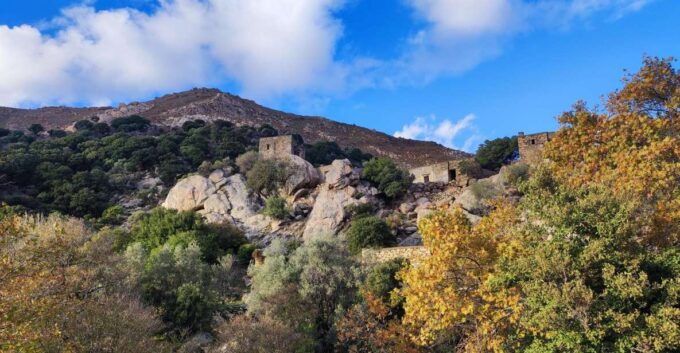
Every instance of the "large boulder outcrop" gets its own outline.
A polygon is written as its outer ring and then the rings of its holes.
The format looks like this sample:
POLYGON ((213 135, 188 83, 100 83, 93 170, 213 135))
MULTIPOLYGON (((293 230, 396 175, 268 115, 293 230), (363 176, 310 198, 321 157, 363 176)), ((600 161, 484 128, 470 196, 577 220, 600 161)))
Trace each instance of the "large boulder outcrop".
POLYGON ((290 195, 294 195, 299 190, 306 188, 312 188, 319 184, 321 180, 321 176, 319 172, 311 163, 296 155, 289 155, 287 159, 291 169, 285 184, 286 192, 290 195))
POLYGON ((335 234, 339 231, 347 217, 346 206, 362 203, 372 202, 374 197, 378 192, 376 189, 367 185, 360 183, 358 171, 353 168, 350 161, 346 160, 335 160, 331 165, 330 169, 326 175, 326 179, 325 183, 319 186, 319 191, 308 219, 303 232, 303 237, 306 238, 321 234, 335 234))
POLYGON ((182 211, 196 211, 203 215, 208 222, 215 223, 229 222, 237 225, 250 237, 262 236, 270 224, 269 220, 258 212, 262 208, 260 200, 248 191, 244 177, 240 173, 228 177, 228 172, 218 170, 210 174, 208 178, 198 175, 191 176, 181 180, 171 189, 165 201, 161 206, 182 211))
POLYGON ((209 179, 199 175, 194 175, 181 180, 170 190, 166 199, 162 206, 166 208, 173 209, 180 211, 196 211, 203 208, 203 205, 207 199, 217 191, 214 184, 209 179))

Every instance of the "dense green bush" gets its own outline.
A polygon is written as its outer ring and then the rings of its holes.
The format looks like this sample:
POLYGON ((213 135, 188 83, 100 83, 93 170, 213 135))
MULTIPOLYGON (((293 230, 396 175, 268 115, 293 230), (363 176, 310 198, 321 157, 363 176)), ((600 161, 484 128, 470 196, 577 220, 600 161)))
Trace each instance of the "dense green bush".
POLYGON ((400 169, 392 160, 384 158, 374 158, 364 164, 362 178, 372 183, 391 200, 405 193, 412 182, 413 178, 408 172, 400 169))
POLYGON ((469 187, 473 195, 479 200, 488 200, 493 198, 499 195, 500 191, 496 187, 494 184, 487 180, 481 180, 476 182, 469 187))
POLYGON ((353 254, 359 254, 363 248, 390 246, 396 243, 396 237, 392 234, 388 225, 385 221, 378 217, 372 216, 364 217, 353 220, 347 234, 347 238, 349 249, 353 254))
POLYGON ((255 250, 258 249, 257 245, 251 243, 247 243, 240 246, 237 253, 237 258, 239 262, 240 263, 244 265, 249 264, 252 258, 252 255, 255 250))
POLYGON ((301 245, 293 242, 277 239, 264 251, 265 259, 264 264, 250 267, 249 274, 252 279, 251 291, 244 297, 250 314, 257 317, 270 318, 282 323, 316 342, 315 352, 333 352, 335 322, 339 314, 357 300, 357 288, 360 282, 359 264, 350 255, 343 240, 336 236, 318 236, 307 240, 301 245))
POLYGON ((222 278, 229 278, 223 273, 231 271, 230 259, 226 258, 219 264, 211 265, 202 261, 201 250, 197 244, 193 242, 186 246, 166 244, 150 251, 145 250, 143 245, 139 243, 133 243, 126 249, 125 256, 133 280, 138 281, 144 301, 161 309, 163 319, 172 324, 174 328, 185 330, 193 332, 207 328, 212 318, 212 313, 219 308, 220 299, 225 293, 219 289, 224 288, 223 284, 215 283, 215 279, 222 278))
POLYGON ((131 234, 131 240, 140 243, 148 250, 157 248, 167 243, 173 246, 181 245, 186 246, 194 241, 198 245, 204 260, 210 263, 215 263, 219 258, 228 253, 235 253, 241 245, 247 242, 244 235, 235 227, 227 224, 223 225, 209 225, 204 222, 201 216, 193 212, 182 212, 158 207, 150 212, 137 215, 132 219, 131 234))
POLYGON ((256 146, 260 135, 257 129, 246 127, 236 127, 225 122, 217 122, 192 129, 188 132, 178 129, 167 131, 159 136, 154 135, 154 129, 148 129, 148 120, 141 117, 114 118, 111 129, 104 123, 93 124, 89 119, 79 122, 80 131, 68 134, 60 130, 50 130, 49 139, 37 139, 20 131, 7 131, 0 139, 0 175, 4 175, 3 185, 8 185, 0 195, 0 201, 44 212, 57 211, 72 215, 98 218, 104 210, 111 206, 110 201, 115 195, 134 192, 131 187, 142 174, 158 175, 167 186, 171 186, 178 178, 194 170, 205 161, 213 162, 233 158, 256 146))
POLYGON ((469 177, 478 179, 483 177, 484 173, 480 164, 475 160, 470 159, 466 159, 460 161, 458 165, 459 171, 460 173, 469 177))
POLYGON ((511 185, 518 186, 519 183, 528 179, 529 177, 529 165, 525 163, 515 163, 506 167, 505 171, 503 176, 506 182, 511 185))
POLYGON ((240 172, 244 174, 251 170, 259 159, 259 153, 255 151, 249 151, 237 157, 235 163, 238 167, 240 172))
POLYGON ((257 160, 252 167, 246 174, 247 184, 250 189, 261 194, 272 194, 284 184, 288 175, 289 166, 285 163, 281 161, 269 160, 257 160))
POLYGON ((363 153, 360 149, 356 148, 348 150, 347 149, 343 149, 335 142, 325 141, 321 141, 310 145, 305 145, 305 158, 311 163, 316 166, 329 165, 335 160, 340 159, 349 159, 354 165, 360 165, 369 160, 374 157, 369 154, 363 153))
POLYGON ((88 120, 79 120, 81 121, 77 121, 74 125, 74 128, 79 131, 86 130, 91 130, 94 125, 94 123, 88 120))
POLYGON ((517 137, 505 137, 503 138, 499 138, 492 140, 486 140, 478 149, 475 156, 476 161, 484 168, 492 170, 498 170, 501 166, 510 162, 518 157, 518 146, 517 137))
POLYGON ((42 125, 38 124, 31 124, 28 128, 27 130, 31 132, 33 135, 37 135, 42 132, 44 131, 44 129, 42 125))
POLYGON ((396 274, 407 265, 407 261, 402 258, 397 258, 386 262, 377 264, 371 269, 367 275, 363 285, 365 289, 378 298, 380 298, 387 303, 392 302, 391 294, 393 290, 401 287, 401 282, 396 278, 396 274))
POLYGON ((134 115, 126 117, 116 118, 111 121, 111 126, 114 130, 118 131, 129 132, 138 131, 142 131, 146 129, 150 126, 150 121, 143 117, 134 115))
POLYGON ((264 214, 270 217, 281 220, 287 218, 290 211, 284 199, 278 196, 269 196, 265 201, 265 205, 263 211, 264 214))
POLYGON ((363 203, 361 204, 353 204, 346 207, 345 210, 349 215, 351 219, 356 219, 373 215, 376 211, 374 205, 370 203, 363 203))

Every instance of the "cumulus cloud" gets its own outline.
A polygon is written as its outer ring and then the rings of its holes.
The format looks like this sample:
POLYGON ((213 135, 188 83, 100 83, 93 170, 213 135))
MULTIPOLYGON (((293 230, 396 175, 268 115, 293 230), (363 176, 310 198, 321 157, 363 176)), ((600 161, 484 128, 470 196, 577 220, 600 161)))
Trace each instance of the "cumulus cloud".
POLYGON ((368 87, 388 87, 424 83, 441 76, 459 73, 501 53, 506 42, 518 33, 549 26, 564 27, 598 13, 605 13, 614 19, 641 8, 653 0, 404 0, 425 23, 416 34, 395 45, 405 49, 394 58, 382 60, 351 57, 340 60, 335 55, 343 31, 341 20, 335 15, 345 0, 158 0, 154 10, 148 13, 129 8, 96 11, 92 6, 84 5, 64 9, 59 17, 48 21, 52 28, 24 25, 14 27, 0 26, 0 105, 24 105, 82 103, 107 104, 197 86, 214 86, 229 83, 239 87, 239 93, 255 99, 291 96, 302 102, 323 101, 328 97, 368 87))
POLYGON ((410 38, 408 47, 402 57, 392 63, 395 81, 403 83, 426 82, 444 75, 458 74, 502 53, 505 44, 518 33, 549 28, 566 28, 579 21, 586 20, 596 15, 603 14, 612 19, 616 19, 628 13, 639 10, 653 0, 407 0, 413 11, 427 23, 416 35, 410 38))
POLYGON ((436 142, 450 148, 461 149, 459 150, 470 151, 476 146, 474 144, 482 139, 473 123, 476 118, 474 114, 469 114, 454 122, 449 119, 439 119, 433 115, 427 117, 416 117, 413 122, 403 126, 401 130, 394 133, 394 137, 431 141, 436 142), (464 136, 464 141, 462 145, 457 145, 455 141, 464 136))
POLYGON ((342 79, 342 67, 332 62, 335 45, 342 32, 341 23, 331 15, 331 11, 341 4, 341 0, 163 0, 155 11, 149 14, 127 8, 98 11, 86 5, 65 9, 60 17, 51 22, 57 27, 53 35, 28 25, 14 27, 0 26, 0 104, 11 105, 31 103, 107 102, 198 85, 207 85, 233 81, 242 87, 243 93, 254 97, 288 93, 312 88, 322 90, 342 79))

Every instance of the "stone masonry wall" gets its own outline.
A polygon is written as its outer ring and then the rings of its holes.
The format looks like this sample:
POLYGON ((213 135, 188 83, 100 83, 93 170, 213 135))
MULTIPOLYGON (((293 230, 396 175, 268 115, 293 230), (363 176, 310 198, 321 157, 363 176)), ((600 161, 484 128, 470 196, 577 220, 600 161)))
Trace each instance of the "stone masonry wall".
POLYGON ((549 142, 554 135, 554 132, 545 132, 527 135, 525 135, 521 131, 518 135, 518 143, 520 159, 525 162, 531 164, 539 162, 541 159, 542 151, 548 141, 549 142))
POLYGON ((259 150, 260 156, 266 159, 277 158, 292 154, 297 155, 304 158, 304 147, 301 141, 299 141, 292 135, 284 135, 286 136, 265 137, 260 139, 259 144, 259 150))
POLYGON ((461 173, 459 165, 462 160, 454 160, 411 169, 409 173, 414 176, 414 183, 426 183, 425 178, 427 175, 429 183, 448 183, 456 180, 456 185, 466 186, 469 181, 469 177, 461 173))
POLYGON ((403 258, 408 260, 412 265, 417 265, 430 255, 429 250, 423 246, 404 246, 402 247, 395 247, 379 249, 364 249, 362 252, 362 258, 364 262, 373 263, 382 263, 398 258, 403 258))

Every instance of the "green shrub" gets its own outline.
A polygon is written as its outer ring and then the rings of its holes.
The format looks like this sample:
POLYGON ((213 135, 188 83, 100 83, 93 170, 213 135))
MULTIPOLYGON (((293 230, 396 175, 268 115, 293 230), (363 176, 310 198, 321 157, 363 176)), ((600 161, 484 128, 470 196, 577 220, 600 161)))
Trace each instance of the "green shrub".
POLYGON ((378 264, 370 270, 364 282, 364 288, 372 294, 381 299, 386 303, 391 302, 391 294, 393 290, 401 287, 401 283, 396 277, 397 272, 398 272, 407 265, 407 261, 402 258, 397 258, 386 262, 378 264))
POLYGON ((143 299, 148 303, 161 309, 164 320, 172 323, 175 327, 186 329, 192 332, 207 328, 212 317, 211 313, 217 309, 217 294, 212 288, 211 278, 219 275, 220 267, 207 264, 201 260, 201 249, 193 242, 186 246, 175 246, 165 245, 146 253, 140 243, 135 243, 126 250, 125 256, 131 267, 136 267, 139 273, 133 272, 133 278, 139 278, 143 299))
POLYGON ((362 249, 372 247, 381 247, 394 245, 396 241, 396 237, 392 234, 388 225, 386 222, 378 217, 372 216, 367 216, 353 220, 349 229, 347 238, 349 249, 353 254, 359 254, 362 249))
POLYGON ((353 219, 370 216, 375 213, 375 208, 372 204, 368 203, 363 203, 361 204, 352 204, 346 207, 345 210, 349 215, 353 219))
POLYGON ((272 194, 284 184, 288 175, 288 167, 284 162, 269 160, 258 160, 246 174, 247 184, 250 189, 261 194, 272 194))
POLYGON ((119 205, 115 205, 108 208, 103 212, 101 217, 99 221, 104 224, 118 225, 123 222, 124 218, 124 213, 125 211, 123 207, 119 205))
POLYGON ((259 154, 255 151, 249 151, 241 155, 236 158, 235 162, 240 172, 244 174, 251 170, 259 159, 259 154))
POLYGON ((251 261, 253 252, 258 248, 255 244, 249 243, 247 243, 240 246, 237 253, 237 258, 239 262, 239 263, 247 265, 251 261))
POLYGON ((93 128, 94 124, 94 123, 88 120, 80 120, 74 124, 74 128, 78 131, 89 130, 93 128))
POLYGON ((413 178, 408 172, 400 169, 397 166, 392 160, 383 158, 374 158, 364 164, 362 178, 369 181, 379 189, 388 199, 393 199, 405 193, 412 182, 413 178))
POLYGON ((519 185, 519 183, 528 179, 529 175, 529 165, 525 163, 516 163, 510 165, 506 167, 503 177, 508 184, 515 186, 519 185))
POLYGON ((466 159, 459 162, 458 167, 460 173, 469 177, 477 179, 482 178, 484 173, 480 164, 476 161, 472 159, 466 159))
POLYGON ((148 250, 155 249, 168 243, 173 246, 179 245, 186 246, 192 242, 196 242, 200 247, 204 260, 213 263, 228 252, 235 253, 238 248, 246 242, 245 236, 235 227, 229 224, 221 225, 206 225, 200 215, 192 212, 182 212, 158 207, 150 212, 138 215, 132 220, 131 235, 131 240, 139 242, 148 250))
POLYGON ((501 166, 510 162, 518 157, 518 146, 517 137, 505 137, 503 138, 499 138, 492 140, 486 140, 478 149, 475 156, 476 161, 484 168, 491 170, 498 170, 501 166))
POLYGON ((289 214, 289 210, 285 200, 278 196, 269 196, 265 201, 265 206, 263 210, 264 214, 270 217, 281 220, 286 218, 289 214))
POLYGON ((27 130, 31 132, 33 135, 37 135, 42 132, 44 131, 44 127, 42 125, 38 124, 31 124, 28 128, 27 130))
POLYGON ((126 117, 116 118, 111 121, 111 126, 114 130, 127 132, 140 131, 146 130, 150 125, 150 121, 143 117, 135 115, 126 117))
POLYGON ((473 195, 480 201, 485 200, 491 199, 496 197, 501 193, 490 181, 486 180, 481 180, 469 186, 473 195))

